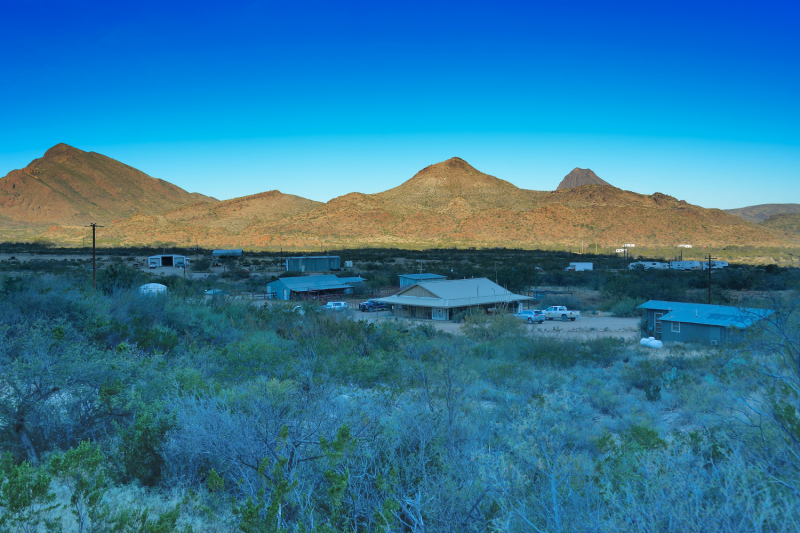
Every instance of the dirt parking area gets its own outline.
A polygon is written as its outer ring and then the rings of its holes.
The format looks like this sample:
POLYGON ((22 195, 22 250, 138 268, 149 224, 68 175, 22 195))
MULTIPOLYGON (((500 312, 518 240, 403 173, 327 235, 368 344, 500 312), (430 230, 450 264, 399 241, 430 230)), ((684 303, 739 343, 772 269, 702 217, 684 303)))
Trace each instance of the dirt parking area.
POLYGON ((623 337, 627 339, 640 337, 639 318, 608 317, 604 316, 587 316, 580 318, 573 322, 547 321, 540 325, 536 324, 528 327, 532 330, 543 334, 574 337, 623 337))
MULTIPOLYGON (((546 321, 542 324, 524 325, 529 335, 540 334, 571 338, 620 337, 628 339, 640 339, 639 318, 604 317, 587 316, 580 318, 573 322, 546 321)), ((454 334, 461 334, 461 324, 452 322, 442 322, 426 320, 394 318, 389 311, 374 313, 363 313, 351 310, 347 313, 351 318, 371 322, 378 322, 388 320, 397 320, 406 323, 411 327, 425 323, 431 324, 438 330, 454 334)))

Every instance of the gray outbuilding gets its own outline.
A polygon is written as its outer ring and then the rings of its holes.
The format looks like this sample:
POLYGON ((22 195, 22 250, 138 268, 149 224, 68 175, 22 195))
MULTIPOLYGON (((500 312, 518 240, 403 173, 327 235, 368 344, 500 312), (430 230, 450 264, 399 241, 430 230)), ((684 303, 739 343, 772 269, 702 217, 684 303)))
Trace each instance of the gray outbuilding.
POLYGON ((286 259, 285 266, 286 271, 303 272, 321 272, 332 271, 341 269, 341 261, 339 256, 326 255, 328 256, 312 256, 290 257, 286 259))
POLYGON ((333 295, 352 294, 357 285, 363 283, 364 279, 359 277, 339 278, 334 275, 313 275, 304 276, 280 278, 267 284, 267 297, 285 300, 325 297, 333 295))
POLYGON ((728 306, 661 301, 651 300, 637 307, 644 310, 644 316, 647 322, 646 327, 649 335, 666 342, 693 342, 711 345, 718 345, 740 340, 744 332, 757 322, 773 314, 774 310, 753 308, 740 308, 728 306))
POLYGON ((211 257, 215 259, 222 257, 244 257, 244 250, 215 250, 211 253, 211 257))

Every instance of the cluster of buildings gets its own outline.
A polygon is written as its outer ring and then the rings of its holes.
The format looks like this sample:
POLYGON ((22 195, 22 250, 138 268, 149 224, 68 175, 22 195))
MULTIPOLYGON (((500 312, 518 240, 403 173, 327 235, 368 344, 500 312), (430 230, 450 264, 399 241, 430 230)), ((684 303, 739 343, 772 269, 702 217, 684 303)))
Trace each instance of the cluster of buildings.
MULTIPOLYGON (((516 294, 485 278, 448 280, 446 276, 430 273, 399 275, 399 293, 373 300, 384 304, 394 316, 442 321, 453 320, 459 313, 477 309, 516 308, 533 301, 533 297, 516 294)), ((688 342, 715 345, 738 341, 751 326, 773 314, 773 310, 651 300, 639 306, 644 312, 645 329, 648 335, 664 342, 688 342)), ((267 283, 267 297, 280 300, 327 299, 341 295, 350 295, 363 286, 366 280, 358 276, 341 277, 331 274, 318 274, 283 277, 267 283)), ((286 271, 302 273, 342 270, 340 256, 304 256, 287 258, 284 265, 286 271)), ((630 264, 629 268, 688 270, 709 269, 709 262, 692 261, 652 262, 639 261, 630 264)), ((153 268, 164 266, 184 267, 189 263, 185 256, 165 254, 148 257, 148 266, 153 268)), ((167 288, 157 283, 141 286, 140 292, 144 294, 162 294, 167 288)), ((242 257, 242 250, 214 250, 212 258, 242 257)), ((723 261, 711 261, 710 268, 719 269, 729 265, 723 261)), ((581 263, 571 264, 568 269, 592 269, 581 263)), ((353 266, 348 260, 346 267, 353 266)))

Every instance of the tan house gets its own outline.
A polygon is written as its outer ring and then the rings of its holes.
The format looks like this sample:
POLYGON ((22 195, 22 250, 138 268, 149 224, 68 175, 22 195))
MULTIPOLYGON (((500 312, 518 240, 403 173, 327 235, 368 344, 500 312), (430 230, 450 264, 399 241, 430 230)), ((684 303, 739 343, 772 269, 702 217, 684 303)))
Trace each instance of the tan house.
POLYGON ((410 318, 422 318, 445 321, 462 311, 478 308, 491 309, 501 307, 514 308, 523 301, 534 300, 531 297, 515 294, 485 278, 473 278, 471 279, 427 282, 418 283, 402 290, 393 296, 375 299, 386 304, 395 316, 410 318))

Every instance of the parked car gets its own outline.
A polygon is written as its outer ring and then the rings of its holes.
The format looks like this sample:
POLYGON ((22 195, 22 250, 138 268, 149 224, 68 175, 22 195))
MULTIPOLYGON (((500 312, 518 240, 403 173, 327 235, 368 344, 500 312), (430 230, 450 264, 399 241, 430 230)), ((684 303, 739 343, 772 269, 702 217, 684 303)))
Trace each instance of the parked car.
POLYGON ((306 314, 305 309, 300 305, 296 306, 295 306, 292 311, 302 316, 306 314))
POLYGON ((513 315, 514 317, 525 321, 530 324, 537 322, 538 324, 542 324, 546 318, 542 310, 523 310, 513 315))
POLYGON ((568 310, 566 306, 552 306, 544 310, 545 319, 550 320, 559 319, 563 321, 568 321, 566 320, 575 321, 580 315, 580 311, 572 311, 568 310))
POLYGON ((336 301, 332 302, 328 302, 322 309, 337 311, 343 311, 347 309, 349 305, 345 302, 336 301))
POLYGON ((365 312, 369 312, 385 310, 386 306, 384 302, 373 300, 375 299, 369 299, 368 301, 359 303, 359 307, 360 311, 365 312))

